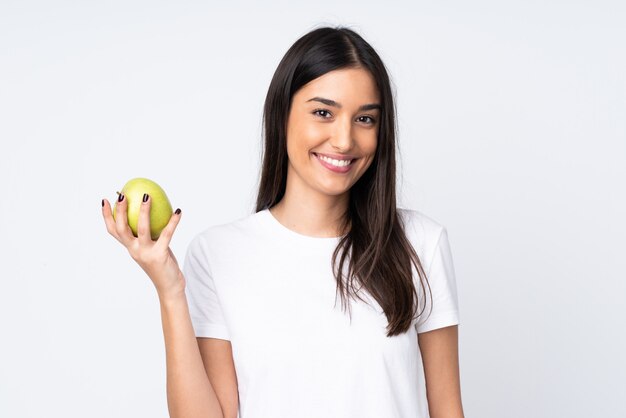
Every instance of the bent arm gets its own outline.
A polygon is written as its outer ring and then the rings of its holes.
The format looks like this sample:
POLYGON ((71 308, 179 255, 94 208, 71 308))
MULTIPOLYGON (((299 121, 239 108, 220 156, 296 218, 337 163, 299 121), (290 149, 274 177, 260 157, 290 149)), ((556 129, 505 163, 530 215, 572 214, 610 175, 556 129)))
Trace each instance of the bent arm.
POLYGON ((181 292, 176 295, 159 296, 166 351, 167 379, 167 399, 170 418, 223 418, 223 414, 216 394, 206 372, 192 325, 185 293, 181 292))
POLYGON ((458 324, 418 334, 418 341, 423 361, 430 418, 464 418, 461 399, 458 352, 458 324))

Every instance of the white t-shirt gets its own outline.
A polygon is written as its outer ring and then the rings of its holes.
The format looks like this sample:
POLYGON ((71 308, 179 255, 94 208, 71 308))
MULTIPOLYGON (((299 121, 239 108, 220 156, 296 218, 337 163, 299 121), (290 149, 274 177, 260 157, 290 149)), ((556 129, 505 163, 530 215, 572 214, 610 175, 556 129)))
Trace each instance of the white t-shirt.
MULTIPOLYGON (((458 300, 452 256, 445 227, 416 210, 398 209, 406 224, 406 232, 417 253, 429 279, 433 299, 432 314, 427 318, 432 303, 426 286, 426 310, 405 334, 386 337, 387 319, 377 302, 368 293, 360 293, 372 306, 351 298, 352 322, 344 311, 331 266, 332 253, 340 237, 323 238, 306 236, 286 228, 266 209, 232 222, 209 227, 193 238, 186 253, 183 270, 187 282, 186 291, 193 328, 197 337, 212 337, 231 341, 239 393, 239 418, 429 418, 422 361, 417 338, 419 333, 459 323, 458 300)), ((424 295, 414 266, 414 280, 420 300, 424 301, 424 295)))

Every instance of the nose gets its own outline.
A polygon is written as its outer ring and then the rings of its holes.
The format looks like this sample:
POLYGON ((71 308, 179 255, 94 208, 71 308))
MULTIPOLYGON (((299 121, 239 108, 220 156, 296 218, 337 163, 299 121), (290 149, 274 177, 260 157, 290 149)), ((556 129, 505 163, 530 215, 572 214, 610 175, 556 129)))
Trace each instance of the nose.
POLYGON ((350 120, 342 119, 335 124, 335 128, 332 136, 330 142, 331 146, 335 149, 340 152, 345 152, 351 148, 353 140, 352 137, 352 125, 350 120))

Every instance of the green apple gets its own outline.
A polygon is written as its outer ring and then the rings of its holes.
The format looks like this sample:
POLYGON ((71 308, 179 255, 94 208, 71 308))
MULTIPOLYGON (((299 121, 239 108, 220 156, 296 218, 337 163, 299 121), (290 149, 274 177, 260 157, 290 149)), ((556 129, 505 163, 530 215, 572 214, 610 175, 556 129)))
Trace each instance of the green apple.
MULTIPOLYGON (((163 189, 155 182, 146 178, 135 178, 128 181, 122 189, 121 193, 124 194, 127 205, 127 215, 128 223, 134 236, 138 237, 137 228, 144 193, 148 194, 151 200, 150 217, 150 229, 152 241, 158 239, 162 231, 168 223, 173 213, 171 204, 163 189)), ((113 218, 115 219, 116 210, 119 203, 116 198, 115 206, 113 210, 113 218)), ((118 196, 121 192, 117 192, 118 196)))

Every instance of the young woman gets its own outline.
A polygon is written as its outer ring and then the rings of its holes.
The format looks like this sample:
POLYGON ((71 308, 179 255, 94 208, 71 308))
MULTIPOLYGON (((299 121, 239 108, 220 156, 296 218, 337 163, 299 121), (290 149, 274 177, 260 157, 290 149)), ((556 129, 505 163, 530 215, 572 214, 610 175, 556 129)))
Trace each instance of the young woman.
POLYGON ((459 379, 458 348, 459 311, 454 269, 446 228, 417 210, 396 208, 395 107, 386 68, 373 48, 359 34, 345 27, 323 27, 313 30, 295 42, 278 65, 267 94, 264 111, 264 154, 255 213, 229 223, 212 226, 197 234, 188 247, 182 271, 168 246, 181 214, 175 214, 157 241, 152 242, 148 234, 150 198, 143 205, 136 239, 126 222, 123 195, 119 217, 114 222, 108 202, 102 206, 108 231, 121 242, 153 281, 159 295, 166 348, 168 405, 172 417, 238 418, 421 418, 463 418, 459 379))

